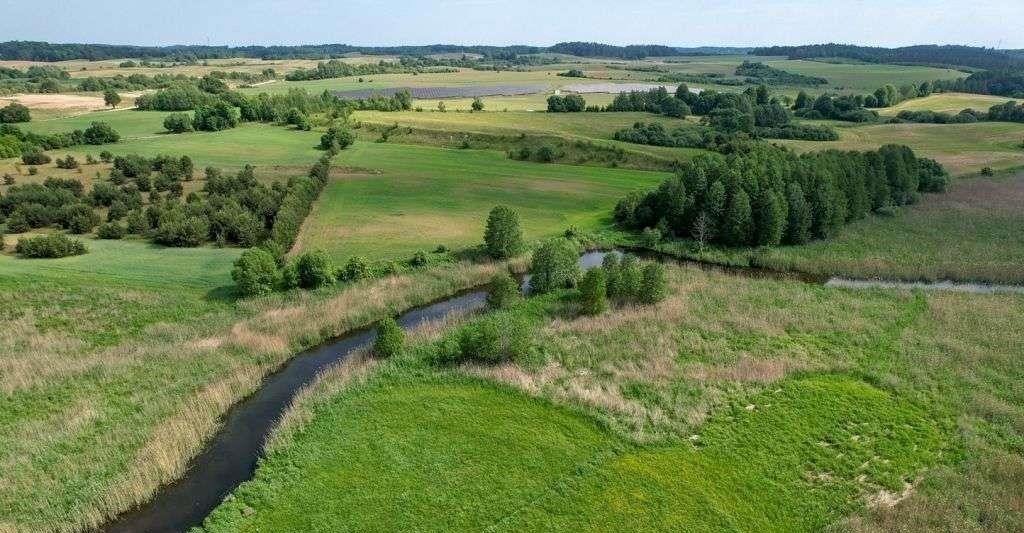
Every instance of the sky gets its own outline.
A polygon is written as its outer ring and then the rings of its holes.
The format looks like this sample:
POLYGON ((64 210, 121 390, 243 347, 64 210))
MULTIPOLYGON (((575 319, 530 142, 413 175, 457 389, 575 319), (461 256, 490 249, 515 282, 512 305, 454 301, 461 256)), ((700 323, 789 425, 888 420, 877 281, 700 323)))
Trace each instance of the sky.
POLYGON ((912 44, 961 44, 1006 48, 1024 48, 1024 0, 814 0, 633 0, 426 0, 245 0, 125 1, 105 0, 0 0, 0 40, 29 40, 143 45, 198 44, 228 45, 341 43, 359 45, 456 44, 511 44, 548 45, 564 41, 593 41, 614 44, 652 43, 679 46, 749 46, 835 42, 882 46, 900 46, 912 44))

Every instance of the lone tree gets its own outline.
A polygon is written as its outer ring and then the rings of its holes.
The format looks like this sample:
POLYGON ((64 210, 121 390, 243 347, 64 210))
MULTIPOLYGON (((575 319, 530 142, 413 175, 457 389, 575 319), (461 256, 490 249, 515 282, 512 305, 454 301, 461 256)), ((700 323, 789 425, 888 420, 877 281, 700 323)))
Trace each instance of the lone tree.
POLYGON ((376 357, 385 358, 390 358, 400 355, 404 347, 404 334, 394 318, 387 318, 380 321, 377 330, 377 336, 373 348, 373 352, 376 357))
POLYGON ((563 238, 558 238, 547 241, 535 251, 532 260, 530 270, 531 277, 530 286, 531 291, 540 294, 546 293, 556 289, 570 287, 576 284, 579 277, 579 268, 577 263, 578 251, 572 242, 563 238))
POLYGON ((514 256, 521 252, 523 248, 522 235, 519 218, 515 211, 505 206, 498 206, 493 208, 488 217, 484 236, 484 240, 488 255, 496 259, 506 259, 514 256))
POLYGON ((104 99, 105 105, 115 108, 120 104, 122 100, 119 94, 113 89, 108 89, 104 91, 104 99))
POLYGON ((703 255, 705 246, 714 237, 714 223, 710 216, 705 212, 701 211, 695 220, 692 229, 691 234, 698 246, 698 254, 703 255))
POLYGON ((482 111, 484 108, 484 102, 478 97, 473 99, 473 103, 472 101, 471 107, 473 111, 482 111))
POLYGON ((487 296, 487 302, 490 307, 496 309, 501 309, 506 307, 519 296, 519 288, 515 281, 507 271, 503 271, 494 275, 489 285, 487 296))
POLYGON ((597 315, 606 311, 608 307, 607 296, 607 285, 605 271, 601 268, 592 268, 586 272, 579 286, 582 309, 583 313, 589 315, 597 315))

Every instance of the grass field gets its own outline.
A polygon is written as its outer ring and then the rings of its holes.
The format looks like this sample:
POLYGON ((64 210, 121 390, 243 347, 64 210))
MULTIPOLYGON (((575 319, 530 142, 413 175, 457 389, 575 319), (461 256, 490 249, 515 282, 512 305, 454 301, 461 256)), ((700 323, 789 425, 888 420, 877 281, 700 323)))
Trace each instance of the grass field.
POLYGON ((207 520, 209 533, 296 529, 336 531, 416 529, 422 531, 537 530, 774 531, 869 530, 875 522, 895 524, 910 532, 923 522, 945 524, 957 531, 1013 531, 1022 526, 1020 515, 987 513, 1019 498, 1024 462, 1006 459, 1019 445, 1020 392, 1014 384, 1022 374, 1020 333, 1012 330, 1013 317, 1024 311, 1024 297, 836 290, 794 282, 744 279, 697 269, 671 269, 671 297, 653 308, 625 308, 594 318, 576 318, 573 306, 556 296, 546 301, 550 321, 532 340, 546 362, 437 370, 424 360, 433 350, 431 342, 413 347, 400 361, 379 364, 369 377, 344 384, 352 372, 339 373, 305 395, 291 416, 300 421, 261 464, 254 480, 245 484, 207 520), (951 495, 963 505, 934 510, 936 494, 951 495), (468 375, 518 388, 531 398, 461 376, 468 375), (972 467, 999 463, 996 474, 977 475, 972 467), (912 507, 892 507, 909 496, 912 507))
POLYGON ((511 161, 501 152, 441 149, 421 146, 374 143, 358 143, 338 156, 336 164, 353 168, 350 173, 338 176, 328 185, 303 228, 299 241, 300 249, 323 249, 339 261, 353 255, 362 255, 371 259, 405 259, 417 250, 430 251, 440 244, 457 249, 481 243, 487 213, 497 204, 509 205, 519 212, 527 241, 563 232, 571 224, 587 230, 607 227, 613 204, 628 191, 657 185, 666 174, 660 173, 511 161))
POLYGON ((828 89, 854 93, 868 93, 889 83, 899 87, 908 83, 918 85, 926 81, 949 80, 968 76, 967 73, 951 69, 920 66, 911 66, 876 64, 862 64, 845 62, 837 63, 830 63, 819 61, 797 60, 784 60, 780 61, 770 61, 766 64, 792 73, 822 77, 829 81, 828 89))
POLYGON ((884 116, 895 116, 901 111, 907 110, 912 111, 920 111, 924 110, 954 114, 968 108, 986 112, 994 105, 1002 104, 1010 99, 1004 97, 962 93, 940 93, 925 97, 908 100, 891 107, 878 109, 879 113, 884 116))
POLYGON ((933 158, 942 163, 954 175, 976 173, 986 166, 997 170, 1024 166, 1024 148, 1020 147, 1024 139, 1024 124, 997 122, 981 122, 972 124, 887 124, 847 127, 837 129, 841 140, 834 142, 791 141, 771 141, 802 151, 825 149, 867 150, 889 143, 905 144, 921 155, 933 158))

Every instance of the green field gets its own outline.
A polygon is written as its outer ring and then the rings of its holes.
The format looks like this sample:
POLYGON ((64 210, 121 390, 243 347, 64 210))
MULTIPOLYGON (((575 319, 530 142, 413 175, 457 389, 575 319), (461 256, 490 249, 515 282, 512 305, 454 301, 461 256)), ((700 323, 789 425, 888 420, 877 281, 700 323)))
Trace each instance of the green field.
POLYGON ((509 205, 519 212, 527 241, 561 233, 571 224, 588 231, 609 226, 610 210, 618 199, 631 190, 655 186, 666 176, 661 173, 512 161, 500 152, 441 149, 421 146, 374 143, 358 143, 337 158, 337 163, 353 170, 337 176, 326 188, 305 225, 299 239, 300 249, 323 249, 339 261, 356 254, 375 259, 405 259, 417 250, 429 251, 442 244, 448 247, 461 248, 479 244, 488 211, 497 204, 509 205))
POLYGON ((907 84, 918 85, 926 81, 949 80, 967 77, 968 73, 946 68, 876 64, 863 64, 847 62, 829 63, 820 61, 796 60, 768 61, 768 65, 796 74, 823 77, 829 81, 828 89, 854 93, 869 93, 886 84, 892 84, 898 87, 907 84))

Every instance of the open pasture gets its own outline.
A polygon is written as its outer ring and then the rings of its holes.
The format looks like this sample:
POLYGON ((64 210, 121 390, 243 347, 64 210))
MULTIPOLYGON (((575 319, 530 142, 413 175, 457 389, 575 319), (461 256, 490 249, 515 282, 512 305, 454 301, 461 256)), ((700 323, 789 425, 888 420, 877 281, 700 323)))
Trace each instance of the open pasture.
POLYGON ((962 93, 938 93, 925 97, 911 99, 890 107, 876 110, 883 116, 895 116, 901 111, 930 111, 956 114, 965 109, 973 109, 977 111, 987 111, 992 106, 1004 103, 1011 99, 1004 97, 962 93))
POLYGON ((655 186, 667 174, 661 173, 560 165, 549 165, 508 160, 501 152, 449 149, 397 144, 360 143, 340 154, 336 163, 351 170, 337 175, 321 195, 299 238, 299 249, 324 249, 338 261, 356 255, 377 259, 406 259, 418 250, 431 251, 440 244, 456 249, 479 245, 488 211, 497 204, 509 205, 519 212, 528 242, 559 233, 572 224, 587 231, 609 227, 610 210, 621 196, 632 190, 655 186))

